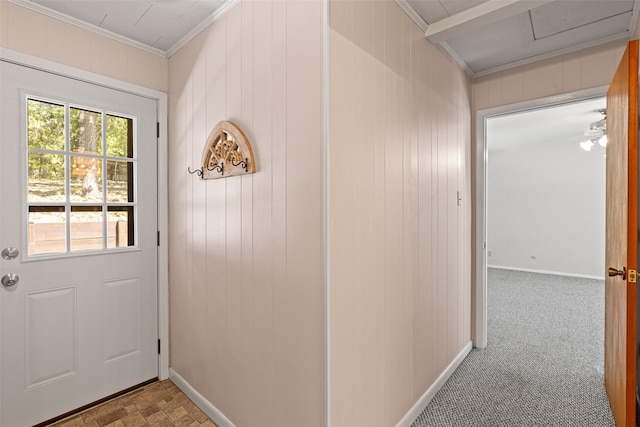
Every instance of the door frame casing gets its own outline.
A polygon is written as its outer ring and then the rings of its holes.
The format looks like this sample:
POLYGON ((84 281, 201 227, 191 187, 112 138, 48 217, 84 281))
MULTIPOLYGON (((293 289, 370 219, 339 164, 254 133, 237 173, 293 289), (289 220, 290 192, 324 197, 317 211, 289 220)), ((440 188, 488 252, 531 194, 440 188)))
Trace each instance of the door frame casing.
MULTIPOLYGON (((158 218, 159 244, 157 249, 158 315, 158 336, 161 345, 158 357, 158 378, 161 380, 169 378, 169 309, 168 276, 168 136, 167 128, 168 112, 168 96, 164 92, 111 78, 94 73, 4 48, 0 48, 0 61, 5 61, 84 82, 109 88, 156 100, 157 104, 157 118, 160 128, 157 143, 157 169, 158 201, 157 212, 158 218)), ((2 338, 0 334, 0 351, 2 346, 2 338)), ((2 397, 0 393, 0 402, 2 397)))
POLYGON ((593 88, 511 104, 478 110, 475 114, 475 141, 472 152, 472 188, 474 193, 472 199, 472 255, 471 260, 472 282, 472 339, 474 347, 484 349, 487 345, 487 255, 486 245, 487 239, 487 182, 488 160, 486 138, 486 125, 489 118, 520 112, 539 109, 606 96, 609 85, 604 85, 593 88))

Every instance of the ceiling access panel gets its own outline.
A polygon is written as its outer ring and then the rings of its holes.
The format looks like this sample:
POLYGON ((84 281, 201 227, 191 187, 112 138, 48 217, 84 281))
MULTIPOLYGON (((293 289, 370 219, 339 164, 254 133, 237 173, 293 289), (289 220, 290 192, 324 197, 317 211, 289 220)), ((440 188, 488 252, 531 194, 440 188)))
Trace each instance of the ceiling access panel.
POLYGON ((538 59, 539 56, 548 57, 609 41, 615 38, 628 36, 628 27, 631 20, 631 12, 624 13, 589 24, 584 25, 536 40, 534 36, 529 13, 525 12, 474 32, 449 40, 448 44, 465 62, 474 73, 485 73, 496 68, 502 69, 507 68, 515 63, 538 59))
POLYGON ((608 32, 612 33, 626 31, 629 27, 629 21, 625 22, 607 19, 617 15, 633 13, 634 0, 584 1, 565 1, 559 0, 529 11, 535 39, 539 39, 562 33, 583 26, 595 23, 612 26, 608 32))

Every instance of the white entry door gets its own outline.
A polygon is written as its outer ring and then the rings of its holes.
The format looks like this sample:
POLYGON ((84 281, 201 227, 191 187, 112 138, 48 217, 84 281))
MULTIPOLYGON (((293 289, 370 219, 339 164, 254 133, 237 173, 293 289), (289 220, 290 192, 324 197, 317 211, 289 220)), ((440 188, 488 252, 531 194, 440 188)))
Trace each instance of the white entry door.
POLYGON ((31 426, 158 376, 157 331, 157 210, 156 101, 151 99, 0 61, 0 250, 4 250, 0 263, 0 274, 4 281, 0 289, 0 400, 0 425, 8 427, 31 426))

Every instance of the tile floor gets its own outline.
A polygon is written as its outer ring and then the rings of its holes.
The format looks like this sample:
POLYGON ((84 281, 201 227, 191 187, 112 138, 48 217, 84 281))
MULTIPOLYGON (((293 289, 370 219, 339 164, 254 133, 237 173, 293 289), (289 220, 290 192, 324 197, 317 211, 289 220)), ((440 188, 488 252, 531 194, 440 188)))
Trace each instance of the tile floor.
POLYGON ((160 427, 166 426, 193 427, 218 427, 205 414, 190 401, 188 397, 169 380, 165 380, 148 385, 66 419, 50 425, 52 427, 160 427))

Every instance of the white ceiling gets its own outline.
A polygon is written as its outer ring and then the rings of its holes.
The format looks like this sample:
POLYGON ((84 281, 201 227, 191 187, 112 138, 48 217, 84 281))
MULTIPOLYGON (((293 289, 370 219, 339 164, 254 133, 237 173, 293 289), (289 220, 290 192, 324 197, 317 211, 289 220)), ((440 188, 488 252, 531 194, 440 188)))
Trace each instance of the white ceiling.
POLYGON ((562 105, 548 108, 527 111, 487 119, 487 146, 489 151, 529 147, 534 145, 570 143, 579 147, 579 143, 590 138, 584 137, 584 132, 589 129, 590 124, 600 120, 605 117, 598 111, 606 108, 606 97, 592 100, 562 105))
POLYGON ((440 43, 461 62, 474 77, 545 58, 618 39, 629 38, 635 28, 640 5, 638 0, 535 0, 528 1, 508 0, 397 0, 425 31, 428 39, 436 43, 440 43))

